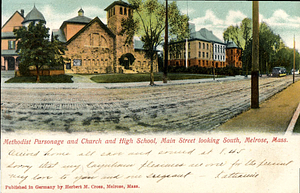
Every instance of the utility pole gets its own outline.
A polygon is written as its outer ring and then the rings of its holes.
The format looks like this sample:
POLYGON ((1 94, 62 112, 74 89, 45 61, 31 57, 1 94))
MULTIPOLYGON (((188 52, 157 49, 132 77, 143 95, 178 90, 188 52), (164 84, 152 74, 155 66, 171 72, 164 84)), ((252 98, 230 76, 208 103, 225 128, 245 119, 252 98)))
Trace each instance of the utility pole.
POLYGON ((257 1, 253 1, 252 4, 252 11, 253 29, 253 33, 252 52, 252 63, 251 82, 251 108, 259 108, 259 2, 257 1))
POLYGON ((167 83, 167 79, 168 63, 168 0, 166 0, 166 13, 165 26, 166 24, 165 29, 165 41, 164 48, 165 52, 164 55, 165 59, 164 57, 163 75, 163 83, 167 83))
POLYGON ((186 55, 185 62, 185 64, 186 62, 185 67, 188 68, 188 40, 186 37, 186 52, 185 56, 186 55))
POLYGON ((294 36, 294 55, 293 68, 293 84, 295 81, 295 34, 294 36))

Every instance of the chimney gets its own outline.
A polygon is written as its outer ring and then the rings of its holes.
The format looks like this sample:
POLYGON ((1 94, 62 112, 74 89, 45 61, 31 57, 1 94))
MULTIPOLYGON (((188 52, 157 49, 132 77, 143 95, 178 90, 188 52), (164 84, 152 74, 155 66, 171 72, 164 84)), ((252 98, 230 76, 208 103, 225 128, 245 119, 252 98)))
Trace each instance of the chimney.
POLYGON ((21 14, 24 18, 24 9, 21 9, 21 14))

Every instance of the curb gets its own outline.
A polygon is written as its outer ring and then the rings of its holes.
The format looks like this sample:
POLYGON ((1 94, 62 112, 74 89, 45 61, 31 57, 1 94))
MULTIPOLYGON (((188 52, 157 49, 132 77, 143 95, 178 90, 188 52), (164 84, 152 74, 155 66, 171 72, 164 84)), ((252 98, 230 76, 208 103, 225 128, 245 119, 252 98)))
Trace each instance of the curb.
POLYGON ((289 135, 293 134, 293 131, 298 118, 300 113, 300 102, 292 118, 286 131, 285 135, 289 135))

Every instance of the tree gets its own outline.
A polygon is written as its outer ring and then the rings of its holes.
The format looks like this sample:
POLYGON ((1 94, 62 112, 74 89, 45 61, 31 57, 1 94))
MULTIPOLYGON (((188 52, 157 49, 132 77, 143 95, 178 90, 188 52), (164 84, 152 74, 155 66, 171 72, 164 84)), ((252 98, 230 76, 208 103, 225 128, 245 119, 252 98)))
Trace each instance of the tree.
POLYGON ((223 37, 225 41, 234 41, 238 47, 241 47, 242 40, 241 31, 241 30, 238 25, 234 26, 232 25, 228 27, 223 33, 223 37))
POLYGON ((276 50, 278 50, 280 45, 280 41, 281 39, 279 35, 275 34, 269 26, 264 22, 260 24, 259 42, 260 56, 260 67, 261 71, 268 73, 271 71, 271 66, 270 64, 272 55, 274 57, 276 50))
POLYGON ((19 53, 20 59, 19 67, 20 73, 24 75, 28 71, 31 66, 35 67, 36 73, 36 81, 39 82, 40 80, 40 71, 45 67, 49 67, 47 68, 58 66, 63 66, 65 59, 63 56, 67 47, 64 44, 57 40, 56 36, 53 41, 49 41, 49 28, 45 28, 45 22, 42 21, 35 25, 33 22, 29 24, 28 28, 24 27, 19 28, 14 30, 14 34, 16 35, 16 40, 18 41, 17 46, 17 52, 19 53))
MULTIPOLYGON (((134 11, 133 15, 122 21, 122 28, 121 35, 126 34, 126 43, 131 43, 134 35, 138 35, 144 44, 143 48, 145 49, 145 56, 150 59, 150 85, 154 85, 153 62, 157 55, 157 48, 163 40, 164 31, 165 27, 165 7, 162 3, 157 0, 129 0, 129 2, 133 7, 134 11)), ((185 15, 181 15, 179 10, 175 2, 168 5, 169 13, 168 11, 169 25, 169 32, 171 36, 181 37, 187 34, 189 30, 188 23, 188 17, 185 15)))
MULTIPOLYGON (((241 23, 240 26, 236 25, 237 26, 229 26, 223 33, 223 37, 224 41, 231 41, 235 42, 238 47, 242 48, 243 52, 242 56, 243 54, 244 56, 244 52, 249 43, 250 39, 252 36, 252 20, 248 18, 244 18, 241 23)), ((246 75, 248 75, 248 72, 249 60, 246 59, 246 57, 243 57, 242 60, 244 65, 242 66, 246 68, 246 75)))

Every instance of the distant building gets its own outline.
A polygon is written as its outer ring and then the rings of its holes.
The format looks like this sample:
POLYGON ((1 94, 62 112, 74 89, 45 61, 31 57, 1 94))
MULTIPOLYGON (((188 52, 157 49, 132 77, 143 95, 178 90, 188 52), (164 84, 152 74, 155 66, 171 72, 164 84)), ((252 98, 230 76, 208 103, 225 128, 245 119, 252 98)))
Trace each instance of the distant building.
POLYGON ((226 66, 230 66, 238 68, 242 68, 242 49, 237 46, 233 41, 229 41, 227 42, 226 51, 226 66))
POLYGON ((210 31, 204 28, 200 30, 190 34, 190 38, 188 40, 188 49, 187 47, 188 53, 188 63, 186 66, 186 40, 181 41, 173 42, 169 44, 169 64, 167 65, 174 66, 185 66, 189 67, 194 66, 205 67, 210 68, 214 66, 217 67, 225 67, 226 51, 225 49, 226 45, 220 40, 210 31))
POLYGON ((240 48, 239 48, 232 42, 225 43, 216 37, 213 32, 203 28, 195 32, 191 32, 190 37, 188 40, 177 41, 169 43, 169 48, 168 65, 173 66, 184 66, 189 67, 194 66, 210 68, 214 67, 217 68, 223 68, 227 66, 234 66, 240 68, 242 67, 241 56, 242 53, 240 48), (187 58, 188 64, 185 63, 187 58))
MULTIPOLYGON (((64 42, 68 46, 65 55, 69 60, 65 67, 65 72, 70 73, 141 73, 150 71, 150 60, 145 58, 145 53, 142 42, 132 40, 132 44, 125 44, 126 35, 118 35, 122 29, 121 25, 122 19, 125 19, 130 16, 133 12, 131 5, 122 1, 115 1, 106 8, 107 14, 107 26, 97 17, 93 19, 84 16, 84 10, 80 9, 77 17, 64 21, 59 30, 53 30, 52 37, 57 36, 60 41, 64 42)), ((158 60, 156 59, 154 63, 154 72, 158 72, 158 60)))
POLYGON ((18 11, 15 12, 2 27, 1 30, 1 70, 18 70, 18 62, 19 58, 18 53, 16 53, 17 46, 16 37, 14 34, 13 30, 19 28, 23 26, 28 27, 29 23, 32 22, 38 22, 42 20, 46 22, 42 13, 38 11, 36 7, 34 6, 32 10, 27 14, 25 18, 24 17, 24 10, 18 11))

